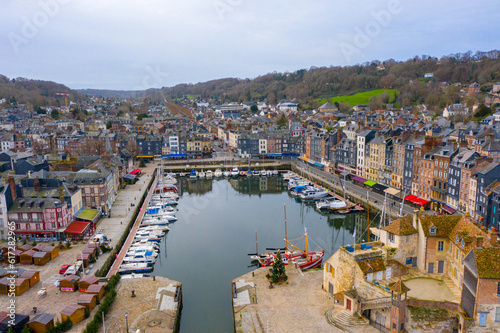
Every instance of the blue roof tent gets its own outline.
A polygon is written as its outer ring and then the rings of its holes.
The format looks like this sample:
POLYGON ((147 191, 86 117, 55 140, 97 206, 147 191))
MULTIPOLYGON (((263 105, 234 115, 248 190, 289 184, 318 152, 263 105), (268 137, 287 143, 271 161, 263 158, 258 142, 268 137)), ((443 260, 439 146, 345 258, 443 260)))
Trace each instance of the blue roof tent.
POLYGON ((290 157, 297 157, 301 155, 294 153, 283 153, 280 155, 290 157))
POLYGON ((185 157, 188 155, 186 154, 171 154, 167 155, 161 155, 161 158, 165 158, 180 157, 185 157))
POLYGON ((267 154, 268 157, 280 157, 283 155, 281 153, 278 153, 274 154, 267 154))
POLYGON ((318 162, 314 162, 314 165, 319 167, 323 167, 324 165, 318 162))

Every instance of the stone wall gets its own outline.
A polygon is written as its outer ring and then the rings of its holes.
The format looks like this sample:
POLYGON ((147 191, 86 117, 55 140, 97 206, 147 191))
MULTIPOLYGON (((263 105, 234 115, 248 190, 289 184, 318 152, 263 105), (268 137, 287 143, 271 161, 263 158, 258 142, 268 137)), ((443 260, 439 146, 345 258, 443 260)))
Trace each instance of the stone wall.
POLYGON ((426 333, 431 332, 452 333, 454 328, 458 328, 458 317, 452 312, 450 312, 443 308, 417 307, 409 306, 406 311, 406 317, 407 319, 405 325, 406 331, 410 333, 426 333))
POLYGON ((500 333, 500 322, 495 322, 496 308, 500 306, 500 298, 497 294, 498 283, 500 283, 500 279, 478 279, 478 294, 476 298, 476 307, 477 309, 475 317, 475 325, 479 325, 479 313, 487 313, 487 327, 494 328, 500 333))

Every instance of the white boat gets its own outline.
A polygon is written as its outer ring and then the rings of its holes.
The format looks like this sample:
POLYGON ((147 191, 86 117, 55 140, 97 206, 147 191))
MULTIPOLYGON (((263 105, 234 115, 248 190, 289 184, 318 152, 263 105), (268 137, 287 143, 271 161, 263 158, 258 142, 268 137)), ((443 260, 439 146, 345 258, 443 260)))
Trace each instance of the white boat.
POLYGON ((151 255, 155 257, 158 257, 158 251, 151 250, 139 249, 133 249, 128 251, 127 251, 126 255, 129 256, 133 256, 140 253, 152 253, 151 255))
POLYGON ((146 218, 148 217, 152 219, 165 220, 168 222, 173 222, 177 221, 177 217, 168 213, 160 213, 158 214, 146 214, 146 218))
POLYGON ((338 210, 345 209, 347 206, 346 202, 342 200, 336 199, 329 199, 331 200, 318 201, 316 204, 317 209, 325 209, 338 210))
POLYGON ((152 246, 154 249, 159 250, 159 245, 156 243, 149 242, 146 240, 136 240, 131 244, 130 248, 134 248, 144 246, 152 246))
POLYGON ((225 177, 229 177, 231 174, 231 172, 227 170, 226 169, 223 173, 224 178, 225 177))
POLYGON ((169 231, 171 229, 167 226, 140 226, 138 229, 138 231, 145 232, 162 232, 164 233, 169 231))
POLYGON ((136 269, 147 268, 149 267, 147 263, 127 263, 129 264, 124 264, 120 265, 120 268, 125 269, 136 269))
POLYGON ((169 221, 159 218, 144 218, 141 222, 141 226, 164 226, 168 224, 169 222, 169 221))
POLYGON ((150 231, 138 230, 136 233, 135 238, 146 237, 162 237, 164 236, 164 232, 158 231, 150 231))
POLYGON ((133 255, 124 257, 123 262, 124 264, 137 263, 141 263, 154 264, 156 260, 156 257, 151 253, 148 252, 144 253, 140 253, 133 255))
POLYGON ((231 176, 234 177, 238 177, 239 175, 239 171, 237 167, 235 169, 234 167, 231 171, 231 176))
POLYGON ((325 197, 329 194, 328 190, 327 190, 320 188, 313 187, 309 187, 301 192, 298 196, 302 199, 306 200, 313 199, 317 199, 325 197))
POLYGON ((278 171, 276 168, 273 172, 272 170, 272 175, 274 175, 274 176, 278 175, 278 171))
POLYGON ((220 169, 216 169, 214 173, 214 176, 217 178, 222 177, 223 174, 221 170, 220 169))
POLYGON ((206 173, 203 171, 202 171, 198 173, 198 177, 203 179, 204 177, 205 179, 206 173))
POLYGON ((213 175, 213 172, 210 170, 209 169, 206 173, 206 178, 208 179, 212 179, 213 175))
POLYGON ((160 249, 159 244, 155 243, 147 242, 140 242, 142 243, 133 244, 129 247, 129 251, 133 250, 146 249, 150 251, 153 251, 160 252, 160 249))
POLYGON ((186 175, 186 173, 179 173, 179 177, 185 177, 186 175))
POLYGON ((252 171, 253 175, 254 176, 258 176, 262 173, 257 169, 255 169, 252 171))

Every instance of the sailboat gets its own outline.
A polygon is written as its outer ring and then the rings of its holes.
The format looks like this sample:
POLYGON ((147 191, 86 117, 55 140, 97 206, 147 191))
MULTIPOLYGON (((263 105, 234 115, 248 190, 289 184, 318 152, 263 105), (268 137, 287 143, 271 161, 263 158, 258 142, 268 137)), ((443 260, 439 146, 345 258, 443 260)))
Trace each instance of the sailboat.
POLYGON ((309 252, 309 249, 307 235, 307 229, 305 229, 304 237, 306 246, 305 250, 301 249, 289 241, 287 237, 286 205, 284 206, 285 220, 285 248, 275 249, 277 248, 267 248, 267 250, 276 251, 276 252, 270 252, 265 254, 257 255, 252 254, 251 258, 259 261, 260 266, 264 267, 272 265, 276 259, 277 251, 283 251, 281 255, 283 263, 286 265, 291 264, 296 266, 303 270, 315 268, 321 265, 324 255, 324 250, 312 252, 309 252))

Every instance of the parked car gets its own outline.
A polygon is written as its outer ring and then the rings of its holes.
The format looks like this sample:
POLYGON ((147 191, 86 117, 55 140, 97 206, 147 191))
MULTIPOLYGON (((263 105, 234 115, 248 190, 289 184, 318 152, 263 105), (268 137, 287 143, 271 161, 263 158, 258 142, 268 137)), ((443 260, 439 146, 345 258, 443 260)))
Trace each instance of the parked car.
POLYGON ((71 265, 65 264, 66 265, 62 265, 60 271, 59 269, 59 274, 65 274, 66 270, 67 272, 68 267, 72 266, 71 265))

